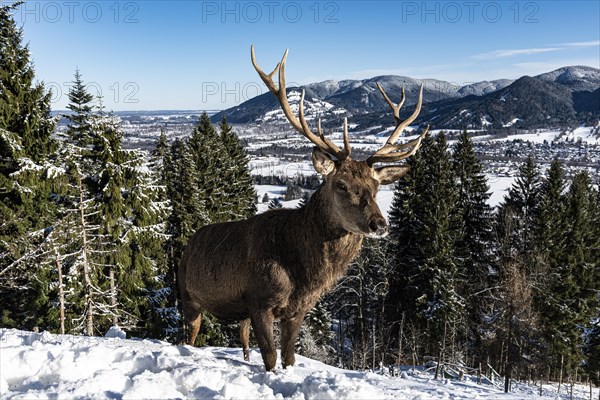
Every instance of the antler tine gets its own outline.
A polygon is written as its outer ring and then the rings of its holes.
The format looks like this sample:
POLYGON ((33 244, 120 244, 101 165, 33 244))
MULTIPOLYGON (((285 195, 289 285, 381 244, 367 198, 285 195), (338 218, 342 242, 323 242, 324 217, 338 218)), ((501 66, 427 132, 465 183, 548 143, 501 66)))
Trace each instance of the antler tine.
POLYGON ((410 125, 418 116, 421 110, 423 94, 423 84, 421 84, 420 89, 419 96, 416 107, 412 115, 408 117, 405 121, 402 122, 401 123, 398 115, 397 124, 398 124, 395 129, 386 142, 386 145, 393 145, 398 138, 398 137, 406 127, 410 125))
POLYGON ((304 90, 302 93, 299 108, 299 119, 294 115, 288 102, 285 83, 285 66, 288 50, 286 50, 281 60, 270 74, 266 74, 257 64, 254 51, 254 46, 251 44, 251 58, 253 66, 267 87, 276 97, 286 117, 295 129, 307 138, 320 149, 334 156, 340 160, 346 159, 349 155, 349 151, 343 151, 330 140, 326 138, 322 133, 319 120, 318 132, 319 136, 315 135, 309 128, 304 115, 304 90), (279 87, 276 87, 273 79, 276 72, 279 76, 279 87))
POLYGON ((405 144, 395 145, 390 145, 391 149, 388 153, 383 153, 377 152, 367 159, 366 163, 370 166, 376 163, 381 162, 393 162, 402 160, 414 155, 421 145, 422 139, 425 137, 429 130, 429 126, 427 126, 417 139, 414 140, 405 144), (394 152, 391 150, 399 150, 403 149, 411 147, 413 148, 406 152, 394 152))
POLYGON ((406 120, 402 121, 399 116, 399 111, 405 100, 404 87, 402 90, 402 97, 398 105, 394 104, 384 91, 381 85, 377 84, 377 86, 392 110, 397 124, 394 130, 387 140, 383 147, 376 151, 372 156, 367 159, 367 164, 372 165, 377 162, 386 161, 398 161, 408 157, 414 154, 420 145, 422 139, 428 131, 429 127, 414 141, 404 144, 396 145, 394 144, 403 130, 415 120, 421 111, 423 96, 423 84, 420 85, 419 97, 414 111, 406 120), (414 148, 407 152, 401 153, 398 151, 410 147, 414 148))
POLYGON ((401 120, 399 114, 400 110, 403 105, 405 101, 405 92, 404 87, 402 87, 401 94, 402 96, 400 102, 396 105, 393 103, 379 83, 376 83, 377 86, 379 90, 390 107, 391 107, 393 111, 393 115, 395 119, 397 124, 401 124, 401 120))
POLYGON ((347 116, 345 116, 344 121, 344 128, 343 126, 344 132, 343 136, 344 140, 344 149, 346 157, 349 157, 351 153, 351 149, 349 141, 348 128, 348 123, 347 116))

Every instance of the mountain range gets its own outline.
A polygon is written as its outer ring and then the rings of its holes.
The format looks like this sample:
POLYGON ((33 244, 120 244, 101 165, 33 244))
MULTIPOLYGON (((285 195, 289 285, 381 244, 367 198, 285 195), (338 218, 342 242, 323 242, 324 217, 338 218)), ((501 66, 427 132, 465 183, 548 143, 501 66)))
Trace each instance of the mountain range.
MULTIPOLYGON (((506 128, 525 129, 576 126, 580 124, 597 124, 600 116, 600 69, 586 66, 569 66, 536 76, 524 76, 515 80, 504 79, 479 82, 461 86, 449 82, 432 79, 421 80, 403 76, 387 75, 361 80, 330 80, 287 89, 290 106, 297 112, 300 91, 305 90, 306 119, 321 117, 324 126, 338 126, 344 115, 348 115, 353 128, 364 129, 377 126, 390 126, 393 122, 390 109, 376 87, 378 82, 394 102, 398 101, 403 86, 406 94, 406 101, 401 117, 410 114, 417 99, 420 85, 424 85, 423 109, 416 123, 428 123, 435 129, 460 129, 464 128, 493 130, 506 128)), ((231 123, 285 123, 285 118, 274 96, 266 92, 238 105, 215 114, 212 119, 218 122, 224 115, 231 123)))

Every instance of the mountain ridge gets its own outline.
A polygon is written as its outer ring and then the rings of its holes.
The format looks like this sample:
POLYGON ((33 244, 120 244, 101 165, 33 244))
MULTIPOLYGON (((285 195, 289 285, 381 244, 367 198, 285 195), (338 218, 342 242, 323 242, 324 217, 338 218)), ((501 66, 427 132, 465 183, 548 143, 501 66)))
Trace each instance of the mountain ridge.
MULTIPOLYGON (((343 115, 352 116, 352 122, 365 128, 369 126, 390 124, 389 107, 377 89, 376 82, 380 83, 393 102, 398 102, 403 86, 406 94, 405 114, 412 112, 411 105, 416 104, 420 83, 424 84, 423 109, 417 123, 428 123, 438 128, 506 128, 510 121, 519 120, 510 126, 523 129, 561 126, 582 123, 593 123, 600 115, 600 103, 597 99, 600 87, 600 69, 586 66, 568 66, 534 76, 524 76, 514 80, 504 79, 477 82, 461 86, 448 82, 435 79, 417 79, 405 76, 385 75, 359 80, 327 80, 287 89, 288 94, 305 90, 306 108, 323 119, 324 124, 337 124, 343 115)), ((278 112, 279 105, 272 93, 266 92, 238 105, 215 114, 212 120, 217 121, 226 116, 231 123, 261 123, 277 120, 285 121, 283 114, 278 112)))

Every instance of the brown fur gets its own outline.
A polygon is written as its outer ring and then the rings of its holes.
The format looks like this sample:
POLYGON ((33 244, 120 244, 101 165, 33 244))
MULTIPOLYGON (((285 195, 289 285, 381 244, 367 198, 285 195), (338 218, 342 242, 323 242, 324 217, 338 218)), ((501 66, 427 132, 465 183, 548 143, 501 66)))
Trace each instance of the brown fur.
POLYGON ((375 201, 379 183, 397 179, 407 171, 407 167, 391 167, 386 173, 381 169, 375 170, 364 163, 351 160, 335 162, 316 148, 313 154, 313 162, 318 172, 328 172, 323 185, 314 193, 306 207, 299 209, 285 209, 269 211, 242 221, 214 224, 203 227, 191 238, 183 255, 178 275, 185 317, 192 327, 188 343, 193 345, 200 326, 202 311, 208 311, 220 319, 241 321, 240 333, 245 359, 248 355, 248 338, 250 321, 259 345, 265 366, 268 371, 275 367, 276 359, 272 327, 273 319, 281 319, 282 335, 282 365, 294 365, 294 345, 305 315, 315 304, 321 295, 330 289, 345 273, 348 265, 359 253, 364 235, 380 235, 388 227, 375 201))

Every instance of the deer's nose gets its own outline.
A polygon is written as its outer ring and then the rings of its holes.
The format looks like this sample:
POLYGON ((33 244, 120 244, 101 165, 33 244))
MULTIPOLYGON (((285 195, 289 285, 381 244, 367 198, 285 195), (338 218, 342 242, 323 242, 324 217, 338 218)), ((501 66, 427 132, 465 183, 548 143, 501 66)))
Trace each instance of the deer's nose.
POLYGON ((381 237, 385 236, 388 232, 388 224, 384 217, 376 217, 371 220, 369 224, 370 234, 374 236, 381 237))

